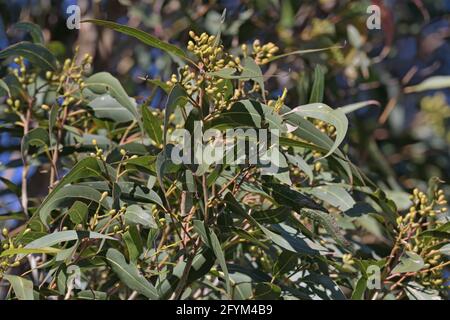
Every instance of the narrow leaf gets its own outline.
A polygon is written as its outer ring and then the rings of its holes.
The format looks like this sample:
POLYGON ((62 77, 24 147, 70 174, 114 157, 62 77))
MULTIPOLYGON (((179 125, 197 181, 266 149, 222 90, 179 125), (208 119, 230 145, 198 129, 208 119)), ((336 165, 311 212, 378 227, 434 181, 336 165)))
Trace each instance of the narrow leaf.
POLYGON ((17 298, 20 300, 34 300, 33 289, 33 285, 32 281, 26 279, 18 276, 10 275, 6 274, 2 276, 11 284, 11 285, 17 298))
POLYGON ((56 71, 57 67, 57 60, 49 50, 40 44, 37 44, 29 42, 19 42, 8 47, 1 51, 0 52, 0 59, 4 59, 9 57, 13 57, 22 56, 37 66, 41 67, 44 70, 51 70, 56 71))
POLYGON ((96 24, 100 26, 106 27, 122 33, 133 37, 148 45, 162 50, 168 53, 173 54, 181 58, 186 59, 187 57, 184 51, 177 47, 171 44, 165 42, 143 31, 127 26, 119 24, 109 21, 94 19, 82 21, 82 23, 87 22, 96 24))
POLYGON ((129 287, 130 289, 134 290, 152 300, 156 300, 160 298, 156 289, 139 271, 136 265, 132 263, 128 264, 125 259, 125 257, 117 250, 112 248, 107 251, 106 258, 112 269, 123 283, 129 287))

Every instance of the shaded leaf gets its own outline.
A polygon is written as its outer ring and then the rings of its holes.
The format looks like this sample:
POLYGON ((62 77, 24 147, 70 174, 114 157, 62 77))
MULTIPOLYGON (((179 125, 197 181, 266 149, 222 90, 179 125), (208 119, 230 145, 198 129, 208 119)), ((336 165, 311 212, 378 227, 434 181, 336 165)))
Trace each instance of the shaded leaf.
POLYGON ((0 96, 4 96, 5 94, 6 93, 9 97, 11 97, 11 92, 8 86, 8 85, 4 80, 0 79, 0 96), (3 92, 4 92, 5 92, 4 94, 3 92))
POLYGON ((170 92, 166 103, 165 110, 164 128, 163 133, 163 141, 164 147, 166 147, 167 141, 167 132, 169 125, 169 118, 175 111, 178 106, 183 106, 187 103, 187 98, 186 93, 182 86, 177 83, 170 92))
POLYGON ((4 59, 10 57, 22 56, 37 66, 41 67, 44 70, 51 70, 56 71, 57 67, 57 63, 56 59, 50 51, 42 45, 24 41, 12 45, 0 51, 0 59, 4 59))
POLYGON ((46 201, 39 209, 39 216, 42 222, 45 224, 47 223, 51 213, 55 209, 60 208, 66 205, 75 199, 83 199, 100 203, 107 209, 110 209, 110 204, 105 200, 100 201, 101 197, 101 193, 91 187, 79 185, 68 185, 63 188, 59 189, 56 193, 52 194, 51 198, 46 201))
POLYGON ((21 188, 6 178, 0 176, 0 181, 5 184, 6 187, 18 197, 22 196, 21 195, 21 188))
POLYGON ((257 300, 276 300, 280 298, 281 292, 281 288, 273 283, 266 282, 264 283, 257 283, 255 287, 254 298, 257 300))
POLYGON ((274 265, 273 269, 273 273, 275 277, 278 277, 283 275, 293 270, 297 267, 298 263, 298 258, 297 254, 294 253, 289 251, 283 251, 278 257, 274 265))
POLYGON ((15 24, 14 24, 13 28, 19 30, 29 33, 34 43, 40 44, 44 44, 44 37, 41 29, 39 25, 29 22, 19 22, 15 24))
POLYGON ((163 132, 161 128, 162 124, 158 118, 154 116, 149 108, 143 105, 142 109, 142 113, 143 119, 144 129, 149 137, 158 145, 156 146, 162 145, 163 141, 163 132))
POLYGON ((360 277, 356 284, 354 289, 352 293, 351 299, 354 300, 364 300, 364 294, 367 288, 367 283, 368 279, 366 277, 362 276, 363 277, 360 277))
POLYGON ((193 220, 194 227, 197 232, 201 236, 204 243, 213 250, 214 253, 219 262, 219 264, 225 276, 226 287, 229 294, 231 294, 231 284, 227 266, 222 248, 218 238, 212 229, 207 228, 203 222, 198 220, 193 220))
POLYGON ((138 258, 141 254, 143 251, 143 247, 142 240, 140 236, 139 231, 136 226, 137 225, 132 225, 123 235, 123 239, 127 247, 128 252, 130 261, 136 263, 138 258))
POLYGON ((134 290, 152 300, 156 300, 160 298, 156 289, 139 271, 136 265, 132 263, 127 263, 124 256, 116 249, 110 248, 107 252, 106 257, 107 261, 110 265, 115 274, 118 276, 121 281, 131 289, 134 290))
POLYGON ((45 146, 49 146, 50 142, 48 132, 44 129, 39 127, 29 131, 23 138, 22 140, 21 149, 22 157, 26 156, 30 147, 30 146, 37 147, 45 146))
POLYGON ((85 203, 80 201, 76 201, 69 210, 69 217, 72 222, 76 224, 81 224, 85 223, 87 218, 88 212, 88 207, 85 203))

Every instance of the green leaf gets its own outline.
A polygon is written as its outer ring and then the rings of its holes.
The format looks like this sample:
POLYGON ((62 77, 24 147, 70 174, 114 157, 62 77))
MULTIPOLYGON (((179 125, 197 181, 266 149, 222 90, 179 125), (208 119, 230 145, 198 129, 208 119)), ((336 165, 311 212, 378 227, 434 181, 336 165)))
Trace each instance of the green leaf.
POLYGON ((327 249, 311 240, 302 234, 290 227, 285 225, 277 225, 273 227, 279 234, 272 231, 258 223, 255 219, 246 212, 230 192, 228 192, 224 197, 224 201, 229 209, 234 213, 246 219, 255 226, 259 228, 263 232, 267 238, 280 247, 284 249, 295 253, 317 255, 327 251, 327 249))
POLYGON ((8 249, 4 251, 0 254, 0 257, 10 256, 17 255, 41 254, 49 254, 51 255, 56 254, 61 251, 60 249, 49 247, 43 247, 41 248, 18 248, 8 249))
POLYGON ((60 189, 67 185, 75 182, 81 179, 88 178, 95 178, 102 177, 102 169, 103 165, 100 161, 93 157, 87 157, 77 162, 74 166, 69 173, 68 173, 63 177, 52 191, 44 200, 34 215, 34 216, 39 217, 42 209, 47 203, 49 201, 58 193, 60 189))
MULTIPOLYGON (((89 102, 88 107, 92 108, 92 112, 93 111, 96 118, 103 119, 111 120, 117 123, 129 122, 135 119, 135 115, 132 113, 115 99, 109 95, 105 94, 107 95, 102 95, 89 102)), ((136 104, 133 99, 130 98, 131 105, 132 103, 135 109, 136 108, 136 104)))
POLYGON ((21 188, 6 178, 0 176, 0 181, 5 184, 6 187, 18 197, 21 197, 21 188))
MULTIPOLYGON (((329 136, 322 132, 309 121, 297 114, 293 113, 286 115, 284 115, 292 110, 286 106, 282 106, 281 112, 282 116, 288 124, 295 127, 295 129, 292 133, 303 140, 314 144, 312 145, 305 144, 303 147, 311 149, 314 147, 321 148, 319 149, 313 149, 325 153, 333 148, 334 142, 329 136)), ((337 149, 334 151, 333 158, 345 171, 351 181, 353 178, 354 167, 345 155, 341 150, 337 149)), ((293 140, 287 140, 283 137, 280 137, 280 145, 286 145, 289 141, 289 146, 297 146, 301 147, 304 142, 293 140)))
POLYGON ((51 212, 55 209, 63 207, 68 204, 75 199, 83 199, 100 203, 103 207, 107 209, 111 209, 110 205, 106 199, 100 201, 102 194, 93 188, 87 186, 79 185, 68 185, 63 188, 59 189, 56 193, 52 194, 51 198, 46 201, 38 210, 41 221, 45 224, 47 223, 50 216, 51 212))
POLYGON ((240 76, 244 78, 245 81, 247 79, 252 80, 258 84, 261 90, 263 99, 264 101, 266 100, 265 96, 265 92, 264 79, 261 69, 252 58, 248 57, 245 57, 242 62, 243 66, 243 70, 240 76))
POLYGON ((231 295, 231 284, 227 266, 224 254, 221 245, 217 236, 212 229, 207 228, 203 222, 198 220, 193 220, 194 228, 201 237, 204 243, 213 250, 214 253, 219 262, 219 264, 225 276, 226 287, 229 295, 231 295))
MULTIPOLYGON (((121 191, 120 197, 128 202, 149 203, 153 203, 157 204, 162 207, 163 207, 162 201, 158 194, 144 185, 129 181, 118 182, 117 184, 121 191)), ((104 181, 95 181, 91 182, 82 182, 77 184, 91 187, 95 189, 100 192, 109 191, 109 187, 108 182, 104 181)))
POLYGON ((295 165, 307 175, 311 184, 314 179, 314 174, 312 169, 310 165, 298 154, 291 155, 289 154, 285 154, 285 155, 289 162, 295 165))
POLYGON ((183 106, 187 103, 187 98, 186 93, 182 86, 177 83, 170 92, 166 103, 165 110, 164 128, 163 133, 163 143, 165 149, 167 142, 167 132, 169 125, 169 118, 175 111, 178 106, 183 106))
POLYGON ((33 288, 33 284, 30 280, 17 276, 6 274, 2 275, 6 281, 7 280, 11 285, 17 298, 20 300, 34 300, 33 288))
POLYGON ((134 226, 130 226, 129 230, 123 234, 123 239, 127 247, 128 252, 130 261, 136 263, 139 256, 140 256, 143 251, 143 247, 142 240, 140 236, 139 231, 136 227, 136 225, 132 225, 134 226))
POLYGON ((146 244, 147 248, 155 248, 156 246, 156 240, 158 237, 160 233, 160 230, 157 228, 150 228, 148 234, 147 241, 146 239, 146 244))
POLYGON ((242 62, 243 69, 240 75, 235 74, 236 70, 231 68, 225 68, 221 70, 207 73, 209 76, 232 80, 237 79, 244 81, 251 80, 255 82, 260 86, 263 98, 265 101, 265 93, 264 78, 261 69, 251 57, 245 57, 242 62))
POLYGON ((293 228, 287 225, 282 224, 272 226, 275 232, 273 232, 268 229, 264 227, 260 226, 262 231, 269 239, 280 247, 288 251, 295 253, 306 255, 321 255, 327 253, 328 251, 326 248, 315 242, 293 228))
MULTIPOLYGON (((3 78, 4 82, 7 86, 9 90, 9 96, 11 97, 15 97, 20 95, 23 90, 22 85, 16 76, 12 74, 8 74, 3 78)), ((4 86, 3 89, 4 90, 5 90, 4 86)))
POLYGON ((309 197, 295 190, 288 186, 283 184, 271 183, 267 182, 263 184, 263 189, 267 192, 272 194, 273 199, 277 202, 282 205, 288 206, 296 210, 300 210, 306 208, 326 211, 325 208, 317 203, 309 197))
POLYGON ((48 132, 44 129, 39 127, 30 131, 24 136, 22 140, 21 149, 22 157, 25 157, 27 154, 30 146, 37 147, 45 146, 49 146, 50 142, 48 132))
POLYGON ((76 224, 83 224, 86 222, 88 213, 88 207, 85 203, 80 201, 76 201, 69 210, 69 217, 72 222, 76 224))
POLYGON ((82 21, 83 24, 84 22, 93 23, 105 27, 109 28, 122 33, 133 37, 148 45, 162 50, 168 53, 179 57, 185 59, 187 59, 185 52, 179 48, 175 46, 165 42, 143 31, 130 27, 112 22, 103 20, 93 19, 82 21))
POLYGON ((26 215, 22 212, 17 212, 19 213, 12 213, 0 214, 0 221, 15 220, 27 220, 27 219, 26 215))
POLYGON ((288 251, 283 251, 278 257, 274 265, 273 270, 274 277, 279 277, 293 270, 297 267, 298 263, 298 255, 295 253, 288 251))
POLYGON ((323 102, 324 94, 325 82, 325 78, 324 74, 323 67, 319 65, 316 65, 315 69, 315 73, 313 86, 309 102, 310 104, 323 102))
POLYGON ((324 104, 320 103, 314 103, 306 105, 297 107, 288 112, 283 115, 285 117, 289 115, 294 113, 303 117, 318 119, 326 122, 332 125, 336 128, 336 137, 335 141, 329 152, 323 157, 327 157, 337 150, 339 146, 345 138, 348 128, 348 119, 342 111, 338 109, 335 110, 324 104))
POLYGON ((231 271, 231 275, 233 282, 233 297, 232 295, 233 300, 248 300, 252 298, 254 294, 253 291, 253 286, 252 284, 256 281, 252 278, 252 274, 246 273, 248 272, 231 271))
POLYGON ((69 230, 65 231, 55 232, 44 236, 27 244, 24 248, 29 249, 40 249, 53 246, 61 243, 62 242, 72 241, 77 240, 81 240, 86 238, 91 239, 101 239, 112 240, 116 241, 116 239, 96 232, 82 231, 69 230))
POLYGON ((342 230, 339 226, 336 220, 332 214, 317 210, 307 209, 303 209, 298 213, 309 218, 315 221, 320 224, 335 241, 345 250, 352 251, 353 249, 348 241, 343 237, 342 230))
POLYGON ((311 188, 303 188, 300 189, 311 195, 343 211, 346 211, 352 208, 356 203, 349 193, 343 187, 336 185, 321 185, 311 188))
MULTIPOLYGON (((56 124, 59 108, 60 107, 56 104, 54 104, 51 108, 51 109, 49 113, 49 135, 51 138, 51 133, 56 124)), ((55 143, 50 144, 53 146, 54 144, 55 143)))
POLYGON ((434 289, 425 288, 421 285, 415 282, 409 282, 406 287, 406 293, 409 299, 412 300, 442 300, 442 299, 439 295, 439 291, 438 291, 434 289))
POLYGON ((11 96, 11 92, 7 84, 4 80, 0 79, 0 96, 4 96, 6 94, 2 93, 5 92, 10 98, 11 96))
POLYGON ((168 174, 172 169, 179 168, 179 166, 177 166, 172 162, 171 157, 171 149, 174 146, 170 145, 168 147, 163 149, 158 155, 156 161, 156 170, 158 181, 165 194, 164 185, 164 178, 167 172, 168 174))
POLYGON ((161 128, 162 124, 158 118, 154 116, 149 108, 145 106, 142 107, 142 112, 144 128, 147 134, 156 144, 158 146, 162 145, 163 141, 163 132, 161 128))
POLYGON ((273 283, 266 282, 264 283, 260 283, 256 284, 255 288, 254 297, 255 300, 277 300, 280 298, 281 292, 281 288, 273 283))
POLYGON ((311 291, 310 296, 314 299, 341 300, 345 300, 346 298, 341 289, 331 278, 326 275, 311 272, 310 274, 300 280, 306 284, 307 290, 311 291))
POLYGON ((76 251, 79 246, 80 242, 81 241, 77 240, 74 245, 66 249, 60 250, 56 255, 55 260, 59 262, 60 261, 66 261, 64 262, 69 263, 71 262, 73 257, 76 252, 76 251))
POLYGON ((156 289, 139 271, 137 267, 134 263, 127 263, 124 256, 116 249, 110 248, 107 252, 106 259, 109 264, 114 272, 125 285, 150 299, 155 300, 159 299, 158 293, 156 289))
POLYGON ((139 77, 140 80, 143 80, 148 83, 152 85, 156 86, 160 88, 167 94, 170 92, 171 88, 171 86, 164 82, 158 79, 148 79, 143 77, 139 77))
POLYGON ((77 298, 84 300, 107 300, 107 293, 105 292, 90 290, 84 290, 77 293, 77 298))
POLYGON ((154 163, 156 162, 157 158, 157 156, 147 155, 148 156, 143 156, 131 159, 131 158, 124 160, 124 162, 127 166, 128 167, 137 167, 144 170, 149 171, 153 174, 155 173, 154 163))
POLYGON ((421 256, 413 252, 407 251, 400 259, 400 260, 398 264, 391 272, 392 274, 399 273, 416 272, 421 270, 424 266, 424 262, 421 256))
MULTIPOLYGON (((193 262, 188 274, 187 278, 186 285, 188 285, 207 274, 215 263, 216 258, 212 250, 205 246, 199 250, 199 251, 194 258, 193 262)), ((176 288, 186 269, 186 261, 179 261, 173 270, 172 274, 165 278, 160 278, 160 282, 158 286, 158 291, 159 289, 161 299, 167 299, 170 295, 176 288)))
POLYGON ((127 224, 136 224, 141 225, 145 228, 150 229, 155 229, 158 227, 154 219, 154 218, 150 212, 146 211, 139 206, 137 205, 132 205, 128 207, 125 213, 125 220, 127 224))
POLYGON ((27 32, 29 33, 34 43, 39 44, 44 44, 44 37, 41 29, 39 25, 29 22, 18 22, 12 27, 15 29, 27 32))
POLYGON ((222 14, 220 18, 220 24, 217 32, 215 38, 213 45, 213 48, 215 48, 219 46, 220 45, 222 29, 226 19, 226 8, 225 8, 222 13, 222 14))
POLYGON ((296 14, 293 7, 292 3, 293 2, 289 0, 285 0, 281 2, 279 27, 283 30, 286 29, 288 30, 292 28, 293 28, 296 18, 296 14))
POLYGON ((274 112, 273 108, 269 108, 268 106, 252 100, 241 100, 241 101, 234 103, 229 110, 221 113, 220 117, 213 119, 205 123, 205 129, 213 128, 222 129, 238 127, 260 128, 277 129, 281 132, 286 131, 282 119, 278 114, 274 112))
POLYGON ((343 47, 344 46, 337 45, 336 46, 332 46, 324 48, 312 49, 298 50, 282 54, 274 56, 270 58, 269 57, 269 62, 270 62, 283 58, 293 55, 302 55, 307 54, 320 52, 327 51, 333 49, 342 49, 343 47))
POLYGON ((368 279, 364 276, 361 276, 357 282, 351 297, 352 300, 364 300, 364 294, 367 288, 367 283, 368 279))
POLYGON ((141 121, 136 106, 130 98, 118 80, 111 75, 110 73, 106 72, 99 72, 89 77, 85 82, 86 87, 93 91, 94 93, 99 94, 107 94, 107 93, 129 111, 134 117, 134 118, 140 125, 142 127, 141 121))
POLYGON ((346 240, 341 234, 341 230, 333 216, 329 213, 321 206, 316 203, 308 197, 295 190, 291 189, 289 186, 269 183, 265 183, 263 186, 266 190, 271 192, 274 199, 279 203, 290 207, 299 214, 307 217, 315 221, 325 228, 325 229, 336 241, 339 244, 344 248, 350 249, 346 240))
POLYGON ((277 224, 283 222, 289 217, 291 213, 291 209, 288 207, 279 207, 277 208, 253 212, 252 216, 258 223, 265 224, 277 224))
POLYGON ((44 70, 50 70, 57 71, 57 63, 56 59, 50 51, 40 44, 36 44, 29 42, 19 42, 8 47, 0 51, 0 59, 4 59, 9 57, 13 57, 22 56, 37 66, 41 67, 44 70))

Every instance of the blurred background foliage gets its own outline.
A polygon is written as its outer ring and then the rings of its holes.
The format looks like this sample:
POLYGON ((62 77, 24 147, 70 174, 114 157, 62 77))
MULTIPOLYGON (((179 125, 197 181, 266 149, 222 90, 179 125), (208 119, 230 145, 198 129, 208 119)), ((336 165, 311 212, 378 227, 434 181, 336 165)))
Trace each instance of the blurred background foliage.
MULTIPOLYGON (((152 96, 151 106, 158 108, 164 107, 165 94, 160 89, 155 92, 142 78, 168 80, 175 71, 169 56, 158 49, 150 48, 128 37, 91 24, 82 24, 80 30, 68 30, 66 26, 67 8, 75 4, 80 6, 83 19, 96 18, 114 21, 144 30, 166 41, 179 45, 187 44, 189 30, 214 34, 218 31, 222 13, 226 9, 222 37, 225 45, 239 52, 241 43, 251 45, 255 39, 276 43, 283 52, 337 46, 329 51, 303 55, 293 55, 277 61, 264 69, 270 99, 281 95, 283 88, 288 88, 287 105, 295 106, 306 103, 312 84, 316 65, 322 65, 327 76, 323 101, 334 108, 362 101, 375 100, 380 104, 360 110, 352 115, 348 151, 353 161, 361 165, 373 180, 394 190, 411 189, 417 186, 424 188, 432 175, 448 181, 450 173, 449 90, 445 89, 415 93, 407 89, 433 76, 450 76, 449 0, 380 0, 374 1, 319 0, 309 1, 287 0, 147 0, 63 0, 0 0, 0 50, 28 36, 10 27, 18 21, 30 21, 42 26, 47 46, 61 59, 71 57, 78 45, 81 58, 86 53, 93 55, 93 71, 109 71, 119 79, 129 94, 141 102, 152 96), (368 18, 367 9, 372 3, 381 7, 381 30, 367 30, 366 23, 368 18)), ((21 142, 5 133, 0 136, 0 163, 6 163, 19 159, 20 155, 10 151, 21 142)), ((2 170, 1 175, 20 185, 21 170, 19 163, 16 169, 2 170)), ((19 205, 13 198, 2 197, 0 211, 18 210, 19 205)), ((35 192, 42 191, 40 173, 31 169, 29 175, 35 192)))

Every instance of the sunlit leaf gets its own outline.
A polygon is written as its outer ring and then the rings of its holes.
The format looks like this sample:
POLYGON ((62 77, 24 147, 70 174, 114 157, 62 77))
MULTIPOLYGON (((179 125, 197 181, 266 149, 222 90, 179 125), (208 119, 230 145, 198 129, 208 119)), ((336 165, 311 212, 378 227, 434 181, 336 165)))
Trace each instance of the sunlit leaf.
POLYGON ((82 21, 83 24, 84 22, 97 24, 97 25, 109 28, 122 33, 133 37, 148 45, 162 50, 168 53, 173 54, 178 57, 186 59, 187 57, 183 50, 175 46, 165 42, 145 32, 138 29, 108 21, 95 19, 91 19, 82 21))
POLYGON ((34 300, 33 287, 33 283, 29 280, 22 277, 6 274, 2 277, 10 283, 13 289, 16 296, 19 300, 34 300))

